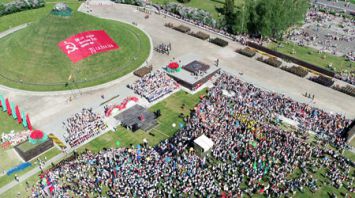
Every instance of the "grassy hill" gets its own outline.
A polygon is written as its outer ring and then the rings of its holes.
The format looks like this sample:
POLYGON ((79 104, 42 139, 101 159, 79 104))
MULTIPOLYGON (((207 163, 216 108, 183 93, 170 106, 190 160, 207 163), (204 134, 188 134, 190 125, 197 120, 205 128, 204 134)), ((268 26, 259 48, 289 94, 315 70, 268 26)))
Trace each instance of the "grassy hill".
POLYGON ((106 82, 117 78, 130 72, 142 64, 149 55, 150 45, 148 37, 140 30, 130 25, 120 22, 101 19, 85 14, 78 12, 74 12, 72 17, 67 18, 54 16, 48 13, 25 29, 19 31, 0 39, 0 49, 5 49, 0 51, 0 74, 7 78, 19 81, 17 83, 6 79, 0 76, 0 83, 11 87, 29 90, 37 90, 41 91, 70 89, 62 85, 54 85, 58 83, 65 83, 71 73, 77 81, 91 80, 90 82, 80 83, 76 83, 74 87, 83 87, 90 86, 106 82), (73 65, 66 55, 60 51, 57 44, 68 37, 84 31, 104 29, 110 37, 120 46, 121 49, 94 55, 73 65), (39 86, 29 84, 31 83, 48 84, 39 86))

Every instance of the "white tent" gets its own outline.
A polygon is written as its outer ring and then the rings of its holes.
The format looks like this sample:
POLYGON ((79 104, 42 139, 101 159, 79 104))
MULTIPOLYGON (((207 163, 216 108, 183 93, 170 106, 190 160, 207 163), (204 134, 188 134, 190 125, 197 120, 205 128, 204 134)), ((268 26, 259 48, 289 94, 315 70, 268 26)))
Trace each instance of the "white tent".
POLYGON ((208 151, 210 151, 214 144, 212 140, 206 136, 205 135, 201 135, 201 136, 195 139, 194 142, 195 148, 197 152, 197 154, 200 154, 200 156, 204 156, 208 151))

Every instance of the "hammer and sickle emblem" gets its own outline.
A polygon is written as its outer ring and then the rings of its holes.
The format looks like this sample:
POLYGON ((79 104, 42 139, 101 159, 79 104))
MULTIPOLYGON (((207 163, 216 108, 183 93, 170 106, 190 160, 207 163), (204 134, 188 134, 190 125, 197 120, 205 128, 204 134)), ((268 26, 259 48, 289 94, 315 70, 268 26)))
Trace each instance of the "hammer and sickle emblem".
POLYGON ((67 41, 64 42, 65 46, 66 49, 68 54, 70 54, 76 51, 77 49, 78 51, 78 48, 75 44, 71 42, 65 42, 67 41))

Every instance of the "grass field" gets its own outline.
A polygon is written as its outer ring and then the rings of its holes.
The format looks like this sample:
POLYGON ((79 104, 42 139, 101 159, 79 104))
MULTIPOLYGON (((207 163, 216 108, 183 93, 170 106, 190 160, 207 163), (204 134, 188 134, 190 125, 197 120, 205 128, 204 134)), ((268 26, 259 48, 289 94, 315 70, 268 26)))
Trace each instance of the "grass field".
MULTIPOLYGON (((38 175, 39 173, 38 171, 38 173, 30 177, 26 180, 18 182, 20 183, 7 191, 0 196, 6 198, 25 197, 31 197, 31 192, 26 186, 26 181, 28 182, 30 187, 37 183, 39 179, 38 175)), ((48 152, 51 152, 49 151, 41 156, 40 156, 42 160, 44 157, 44 155, 48 154, 46 153, 53 154, 48 152)), ((2 185, 2 180, 0 179, 0 186, 4 186, 2 185)), ((11 179, 6 182, 8 182, 13 180, 13 178, 11 178, 11 179)), ((59 152, 59 150, 57 150, 58 153, 54 155, 54 156, 58 154, 59 152)), ((53 153, 55 152, 51 150, 53 153)), ((19 176, 22 174, 18 174, 19 176)), ((46 157, 49 159, 51 158, 46 157)), ((57 163, 56 161, 55 163, 57 163)))
MULTIPOLYGON (((44 16, 48 15, 48 13, 52 10, 54 3, 53 3, 46 1, 47 2, 48 2, 45 7, 19 12, 8 15, 2 16, 0 18, 0 32, 4 31, 12 27, 15 27, 25 23, 34 22, 38 20, 44 16)), ((64 0, 60 2, 64 2, 70 7, 74 10, 78 10, 77 9, 80 5, 81 4, 77 1, 69 0, 64 0)), ((52 1, 55 2, 55 0, 52 1)))
POLYGON ((186 92, 182 91, 177 92, 165 100, 156 104, 149 109, 151 111, 161 110, 161 114, 162 116, 158 118, 158 125, 150 131, 150 133, 139 130, 133 133, 122 127, 119 127, 116 132, 109 132, 97 138, 80 148, 79 151, 84 151, 82 150, 88 149, 95 152, 99 151, 104 147, 108 148, 112 147, 116 147, 116 141, 120 141, 120 147, 127 147, 131 144, 135 145, 138 144, 142 144, 144 138, 146 138, 150 146, 153 146, 157 144, 161 141, 170 137, 176 133, 179 127, 178 128, 178 123, 183 121, 179 116, 181 112, 185 114, 189 113, 189 109, 194 107, 197 103, 198 105, 200 95, 205 93, 205 89, 193 95, 191 95, 186 92), (172 127, 172 123, 176 123, 176 128, 172 127), (181 107, 182 104, 186 104, 183 110, 181 107))
MULTIPOLYGON (((54 147, 36 158, 30 161, 32 164, 33 165, 27 168, 22 171, 15 173, 19 176, 24 175, 24 174, 38 166, 37 158, 38 160, 38 158, 42 160, 46 157, 47 159, 48 160, 52 158, 60 153, 60 152, 61 151, 54 147)), ((0 177, 0 187, 4 186, 8 183, 14 180, 14 175, 6 176, 8 175, 4 175, 0 177)), ((16 163, 11 162, 13 165, 7 168, 6 170, 19 164, 22 163, 20 159, 16 159, 19 161, 16 163)), ((0 158, 5 160, 1 160, 0 163, 8 164, 9 162, 8 158, 0 158)), ((18 158, 20 157, 15 156, 18 158)), ((14 150, 13 152, 15 152, 14 150)))
POLYGON ((328 53, 325 53, 319 54, 318 51, 312 48, 299 46, 298 45, 291 42, 283 42, 279 43, 284 47, 278 47, 278 43, 270 43, 268 46, 269 48, 286 54, 300 59, 313 64, 320 66, 324 68, 329 69, 328 64, 332 64, 335 69, 339 72, 342 71, 355 71, 355 63, 354 65, 353 63, 351 67, 349 67, 350 62, 345 60, 345 58, 332 55, 328 53), (292 54, 293 50, 294 49, 295 54, 292 54))
POLYGON ((0 134, 4 133, 3 132, 7 133, 12 131, 13 129, 16 133, 17 132, 24 130, 24 129, 20 123, 19 125, 17 121, 13 119, 13 117, 8 115, 7 112, 2 112, 4 111, 0 110, 0 134))
POLYGON ((22 161, 18 155, 17 154, 15 150, 11 148, 12 149, 3 150, 1 147, 0 150, 0 159, 3 159, 1 160, 0 161, 0 173, 2 173, 5 169, 6 171, 15 166, 21 163, 22 161))
POLYGON ((148 56, 150 51, 150 43, 148 37, 141 31, 133 26, 118 22, 96 18, 82 13, 76 12, 69 18, 53 16, 48 13, 42 18, 34 22, 28 27, 1 39, 0 40, 0 48, 5 50, 0 51, 0 74, 6 77, 17 81, 17 83, 0 77, 0 83, 11 87, 29 90, 45 91, 52 90, 59 90, 77 88, 91 86, 107 82, 122 76, 130 72, 142 64, 148 56), (120 47, 121 49, 94 55, 74 64, 69 59, 57 46, 58 43, 70 36, 84 31, 104 29, 110 36, 120 47), (65 84, 71 74, 76 83, 71 83, 66 88, 65 84), (25 83, 35 83, 44 85, 30 85, 25 83), (86 81, 88 82, 78 83, 81 81, 86 81), (61 82, 62 84, 54 85, 61 82))
POLYGON ((36 145, 31 143, 27 141, 23 143, 18 146, 19 149, 23 151, 27 151, 32 149, 36 147, 36 145))

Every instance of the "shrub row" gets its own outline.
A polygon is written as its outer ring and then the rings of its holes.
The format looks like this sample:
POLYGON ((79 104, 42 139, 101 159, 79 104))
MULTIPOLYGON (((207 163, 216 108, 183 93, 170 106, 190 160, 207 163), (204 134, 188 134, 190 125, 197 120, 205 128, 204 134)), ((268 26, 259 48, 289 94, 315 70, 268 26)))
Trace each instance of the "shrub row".
POLYGON ((308 71, 301 67, 297 66, 294 66, 290 67, 281 67, 281 69, 296 75, 303 78, 304 77, 308 74, 308 71))
POLYGON ((270 65, 274 67, 278 67, 281 66, 282 62, 276 59, 278 58, 274 57, 270 57, 266 59, 261 58, 263 57, 258 57, 257 60, 258 60, 265 63, 270 65))
POLYGON ((320 76, 312 77, 309 79, 311 80, 322 85, 329 87, 333 85, 334 83, 334 81, 332 79, 322 75, 318 75, 320 76))
POLYGON ((7 15, 13 13, 36 8, 42 7, 45 5, 45 1, 43 0, 17 0, 12 2, 3 4, 1 2, 0 5, 0 16, 7 15))
POLYGON ((224 40, 217 37, 213 39, 208 40, 210 41, 210 42, 217 45, 221 47, 224 47, 228 45, 228 42, 224 40))
POLYGON ((343 86, 342 86, 337 85, 332 88, 336 90, 337 90, 351 96, 355 97, 355 88, 349 85, 343 86))
POLYGON ((194 32, 190 33, 190 35, 203 40, 206 40, 210 38, 210 35, 202 32, 200 31, 196 32, 197 33, 194 32))
POLYGON ((254 57, 256 54, 256 50, 253 49, 248 47, 243 48, 245 49, 240 49, 235 51, 237 52, 248 57, 254 57))

